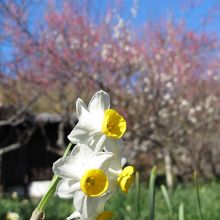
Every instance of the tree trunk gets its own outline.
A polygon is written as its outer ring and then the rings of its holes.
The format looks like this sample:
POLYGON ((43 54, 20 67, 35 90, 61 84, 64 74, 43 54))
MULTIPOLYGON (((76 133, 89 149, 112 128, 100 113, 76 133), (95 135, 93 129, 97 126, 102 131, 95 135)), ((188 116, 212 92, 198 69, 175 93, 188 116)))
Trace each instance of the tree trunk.
POLYGON ((166 183, 169 190, 170 191, 174 190, 173 189, 173 183, 174 185, 173 180, 172 165, 172 161, 169 149, 165 149, 164 152, 164 159, 165 167, 166 183))

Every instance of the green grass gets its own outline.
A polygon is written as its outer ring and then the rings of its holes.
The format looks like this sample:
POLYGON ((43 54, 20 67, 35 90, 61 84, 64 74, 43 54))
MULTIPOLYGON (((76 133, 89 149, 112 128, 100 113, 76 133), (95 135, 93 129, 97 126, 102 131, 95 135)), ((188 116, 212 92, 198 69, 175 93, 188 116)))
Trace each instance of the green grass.
MULTIPOLYGON (((155 211, 155 220, 167 220, 178 219, 178 215, 179 207, 182 201, 184 208, 184 215, 186 220, 199 220, 197 208, 197 202, 196 193, 195 189, 193 185, 183 186, 179 185, 174 191, 170 197, 172 207, 173 211, 173 218, 166 204, 165 198, 159 188, 158 188, 156 192, 155 211)), ((204 220, 220 220, 220 183, 211 183, 201 186, 200 187, 200 193, 203 216, 204 220)), ((114 220, 118 219, 123 220, 132 220, 137 219, 136 206, 134 201, 135 197, 135 191, 133 190, 126 196, 121 193, 119 193, 112 198, 107 207, 112 210, 115 210, 115 215, 114 220)), ((148 191, 145 190, 149 187, 141 185, 141 199, 140 206, 142 220, 150 220, 148 205, 148 191)))
MULTIPOLYGON (((178 212, 180 204, 183 203, 185 220, 199 220, 197 205, 197 200, 195 187, 192 185, 182 186, 184 185, 178 185, 170 197, 171 206, 173 211, 173 216, 167 206, 164 196, 159 186, 156 190, 155 207, 155 213, 154 220, 178 220, 178 212)), ((120 192, 114 195, 106 205, 106 209, 113 210, 114 214, 113 220, 138 220, 137 205, 137 189, 134 188, 126 195, 120 192)), ((203 220, 220 220, 220 183, 213 182, 208 184, 201 185, 199 188, 201 203, 201 208, 203 216, 203 220)), ((4 220, 7 212, 12 211, 19 213, 20 217, 20 220, 28 220, 37 204, 37 201, 20 200, 20 199, 13 200, 12 198, 0 198, 0 219, 4 220)), ((46 220, 63 220, 72 213, 72 200, 62 200, 54 197, 46 209, 46 220)), ((146 184, 141 184, 140 189, 140 212, 141 220, 150 220, 149 211, 149 195, 148 190, 149 186, 146 184)))
MULTIPOLYGON (((6 217, 7 212, 11 211, 12 212, 16 212, 19 214, 20 218, 19 220, 26 220, 30 219, 32 213, 36 207, 39 201, 37 200, 32 201, 25 199, 26 200, 16 199, 12 199, 8 197, 6 198, 0 198, 0 220, 5 220, 5 215, 6 217)), ((62 200, 58 198, 54 197, 49 203, 46 209, 46 220, 63 220, 65 219, 71 214, 72 210, 72 202, 69 200, 62 200)))

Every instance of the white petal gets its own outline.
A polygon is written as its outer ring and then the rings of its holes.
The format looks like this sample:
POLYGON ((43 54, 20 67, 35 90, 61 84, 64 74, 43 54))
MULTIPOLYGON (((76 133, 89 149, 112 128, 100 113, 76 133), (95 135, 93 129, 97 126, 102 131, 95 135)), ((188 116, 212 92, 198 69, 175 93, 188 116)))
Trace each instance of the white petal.
POLYGON ((104 148, 104 144, 106 137, 107 139, 106 135, 96 135, 92 137, 89 142, 89 146, 93 151, 98 152, 102 152, 104 148))
POLYGON ((88 114, 88 109, 86 105, 82 99, 78 98, 76 102, 76 113, 78 118, 80 118, 82 116, 83 118, 83 115, 88 114))
POLYGON ((86 195, 80 190, 76 191, 74 194, 73 201, 74 207, 78 212, 82 214, 83 206, 84 202, 85 204, 86 195))
MULTIPOLYGON (((91 148, 84 144, 79 144, 73 148, 73 150, 70 155, 71 156, 75 157, 76 160, 79 161, 80 164, 78 168, 82 169, 81 170, 81 175, 88 169, 95 168, 94 165, 94 160, 97 164, 97 160, 99 159, 91 148)), ((102 163, 102 159, 100 162, 102 163)))
POLYGON ((89 217, 95 212, 96 212, 98 207, 100 198, 94 197, 96 198, 92 197, 87 197, 85 201, 86 202, 86 206, 85 204, 83 208, 83 213, 85 213, 84 216, 88 218, 89 217))
POLYGON ((89 169, 93 168, 98 169, 106 170, 110 165, 115 155, 109 152, 97 152, 93 154, 95 155, 91 157, 88 161, 86 165, 86 168, 89 169))
POLYGON ((83 218, 87 218, 89 217, 95 213, 98 207, 100 198, 89 197, 85 195, 82 191, 78 191, 74 194, 74 198, 73 200, 75 209, 80 213, 81 213, 81 216, 85 217, 83 218))
POLYGON ((111 194, 109 193, 107 193, 101 197, 100 198, 98 206, 97 211, 99 214, 103 212, 104 210, 105 204, 108 200, 109 199, 111 194))
POLYGON ((101 117, 97 118, 93 115, 91 114, 87 117, 82 117, 68 136, 68 139, 73 143, 78 144, 76 143, 90 144, 91 141, 93 137, 97 135, 99 136, 102 134, 101 127, 101 117))
POLYGON ((72 151, 70 155, 70 156, 74 156, 77 160, 81 162, 81 166, 85 167, 83 165, 88 162, 89 158, 90 159, 94 152, 93 152, 91 148, 84 144, 79 144, 75 146, 72 151))
POLYGON ((88 143, 90 137, 89 134, 90 131, 85 124, 85 127, 82 123, 78 122, 74 128, 68 136, 68 138, 71 142, 76 144, 80 142, 81 143, 89 144, 88 143))
POLYGON ((119 157, 121 158, 122 152, 121 152, 124 146, 123 140, 121 139, 107 138, 105 142, 104 143, 104 147, 107 152, 111 152, 115 154, 119 157))
POLYGON ((96 92, 90 101, 88 107, 89 111, 94 113, 97 112, 104 113, 105 110, 109 108, 110 108, 110 98, 108 94, 108 93, 105 92, 101 90, 97 92, 96 92))
POLYGON ((76 144, 78 145, 74 146, 69 156, 77 156, 75 155, 79 154, 80 148, 81 148, 81 144, 76 144))
POLYGON ((57 186, 56 192, 59 197, 62 198, 66 199, 70 198, 74 198, 73 197, 74 190, 75 191, 80 189, 80 182, 75 180, 67 179, 61 179, 57 186))
POLYGON ((114 159, 113 159, 111 164, 111 168, 115 170, 121 170, 121 166, 122 154, 123 143, 122 139, 117 140, 112 138, 107 138, 105 142, 104 143, 104 148, 106 152, 111 152, 116 155, 115 156, 114 159))
MULTIPOLYGON (((80 217, 82 217, 79 219, 88 220, 95 220, 97 219, 97 215, 98 217, 104 210, 105 203, 106 203, 110 196, 110 193, 106 193, 105 195, 99 198, 98 199, 97 203, 98 203, 96 210, 93 210, 92 214, 87 218, 86 216, 82 214, 80 217)), ((91 201, 88 201, 87 205, 89 205, 89 202, 91 201)), ((91 202, 94 202, 94 198, 92 199, 93 201, 91 202)), ((87 211, 90 212, 90 210, 87 211)))
POLYGON ((74 211, 76 212, 73 212, 70 216, 66 218, 66 220, 70 220, 75 218, 79 218, 80 217, 80 213, 78 211, 74 211))
POLYGON ((53 168, 52 168, 55 175, 57 175, 62 178, 69 178, 79 180, 81 176, 82 170, 80 169, 81 167, 82 162, 80 161, 76 158, 72 156, 66 156, 64 157, 63 157, 58 160, 53 164, 53 168))

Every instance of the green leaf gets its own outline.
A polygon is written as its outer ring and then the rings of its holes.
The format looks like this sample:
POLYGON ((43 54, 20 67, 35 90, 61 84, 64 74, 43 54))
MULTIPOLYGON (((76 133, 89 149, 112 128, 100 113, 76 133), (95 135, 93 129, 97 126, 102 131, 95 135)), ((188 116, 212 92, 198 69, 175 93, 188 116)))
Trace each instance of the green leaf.
POLYGON ((198 180, 196 171, 195 170, 193 177, 194 175, 194 183, 196 191, 197 205, 198 214, 199 220, 202 220, 203 219, 202 214, 201 207, 201 203, 199 189, 198 180))
POLYGON ((150 178, 149 189, 149 202, 150 216, 150 220, 154 220, 155 206, 155 189, 156 173, 156 167, 153 167, 152 171, 151 172, 150 178))
POLYGON ((184 206, 182 202, 179 207, 178 218, 178 220, 184 220, 185 219, 184 214, 184 206))
POLYGON ((171 215, 172 216, 173 216, 173 212, 171 203, 170 199, 169 194, 165 186, 163 185, 161 185, 161 190, 163 195, 166 202, 167 207, 171 215))
POLYGON ((137 217, 137 220, 141 219, 141 215, 140 204, 140 176, 139 172, 136 172, 135 177, 136 194, 136 197, 137 195, 136 200, 137 204, 136 202, 137 217))

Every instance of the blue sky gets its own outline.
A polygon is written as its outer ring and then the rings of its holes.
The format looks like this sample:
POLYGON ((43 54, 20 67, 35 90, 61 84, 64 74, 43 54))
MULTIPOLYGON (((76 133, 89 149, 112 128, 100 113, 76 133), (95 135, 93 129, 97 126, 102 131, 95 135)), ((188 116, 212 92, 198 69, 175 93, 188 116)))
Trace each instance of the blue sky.
MULTIPOLYGON (((131 17, 130 9, 135 2, 137 2, 138 8, 138 12, 136 18, 132 20, 138 26, 142 24, 147 21, 156 21, 162 18, 163 19, 171 18, 174 20, 185 20, 188 27, 193 28, 198 28, 201 24, 202 19, 209 14, 214 18, 210 26, 209 24, 208 30, 220 32, 220 26, 219 22, 220 14, 220 0, 90 0, 87 2, 92 2, 92 7, 97 11, 102 11, 105 13, 106 6, 113 5, 112 2, 123 2, 121 10, 121 15, 126 19, 130 19, 131 17), (194 8, 189 6, 193 3, 196 5, 194 8)), ((31 16, 32 20, 43 18, 42 14, 46 6, 46 0, 33 0, 31 9, 30 7, 31 16)), ((83 0, 66 0, 67 1, 74 1, 83 2, 83 0)), ((55 0, 59 4, 65 0, 55 0)), ((18 2, 22 0, 20 0, 13 0, 18 2)))
MULTIPOLYGON (((136 17, 131 20, 136 27, 140 27, 144 23, 148 21, 156 22, 162 19, 166 20, 171 18, 175 21, 184 20, 188 28, 199 31, 204 31, 211 34, 214 32, 220 35, 220 24, 219 20, 220 14, 220 0, 125 0, 120 11, 122 18, 127 19, 131 19, 131 14, 130 10, 135 1, 138 9, 136 17), (209 15, 213 18, 211 22, 206 26, 202 25, 202 20, 209 15), (201 2, 195 7, 190 7, 190 2, 201 2)), ((30 9, 31 16, 30 27, 33 28, 33 22, 43 18, 43 14, 45 7, 44 1, 40 0, 34 0, 31 8, 30 9)), ((93 0, 93 6, 94 10, 104 13, 107 6, 112 5, 113 0, 93 0)), ((0 45, 0 49, 7 58, 10 58, 11 50, 11 45, 5 46, 0 45)), ((58 3, 64 0, 56 0, 58 3)), ((14 0, 19 1, 21 0, 14 0)))
MULTIPOLYGON (((200 25, 202 21, 205 17, 210 16, 213 18, 211 24, 210 22, 205 31, 215 31, 220 33, 220 25, 219 21, 220 13, 220 0, 125 0, 121 11, 122 17, 129 19, 131 16, 130 9, 135 2, 137 2, 138 8, 138 12, 137 17, 132 21, 138 26, 142 24, 147 21, 156 21, 162 19, 166 19, 171 18, 176 21, 180 20, 184 20, 189 28, 196 29, 196 30, 200 29, 204 30, 204 26, 200 25)), ((100 0, 94 0, 94 6, 96 10, 105 11, 106 5, 110 4, 114 1, 108 0, 104 1, 100 0)))
MULTIPOLYGON (((173 18, 171 19, 175 21, 184 20, 189 28, 201 31, 212 31, 220 33, 220 25, 219 21, 220 13, 220 0, 200 0, 202 1, 196 0, 139 0, 138 3, 139 7, 137 16, 135 20, 136 25, 140 25, 147 21, 157 21, 161 19, 168 19, 173 18), (202 22, 206 16, 212 16, 212 22, 210 22, 204 30, 204 25, 203 27, 202 22), (190 2, 198 2, 194 8, 192 4, 190 7, 190 2)), ((132 4, 133 0, 127 0, 127 7, 130 7, 132 4)), ((129 12, 128 8, 124 10, 129 12)), ((129 14, 126 15, 129 16, 129 14)))

